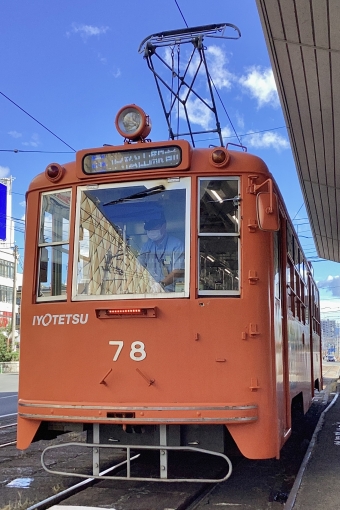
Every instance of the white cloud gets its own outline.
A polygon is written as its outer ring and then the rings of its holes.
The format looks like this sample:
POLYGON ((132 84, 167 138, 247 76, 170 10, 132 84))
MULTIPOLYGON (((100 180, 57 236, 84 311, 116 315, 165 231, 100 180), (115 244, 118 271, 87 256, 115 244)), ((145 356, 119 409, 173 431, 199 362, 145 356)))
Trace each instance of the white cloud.
POLYGON ((275 107, 279 107, 279 100, 276 86, 272 70, 271 68, 262 69, 258 66, 254 66, 249 68, 246 75, 244 75, 239 78, 239 82, 250 95, 257 100, 258 106, 259 108, 265 105, 269 105, 275 107))
POLYGON ((237 124, 240 129, 244 129, 245 127, 245 123, 243 115, 236 111, 235 116, 237 124))
MULTIPOLYGON (((196 97, 191 100, 190 96, 186 104, 187 108, 188 115, 190 122, 200 126, 204 129, 210 129, 212 120, 213 120, 213 115, 210 109, 206 107, 204 103, 200 99, 196 97)), ((181 107, 179 111, 179 117, 186 120, 184 109, 181 107)))
POLYGON ((117 70, 112 71, 112 76, 113 74, 114 78, 119 78, 117 77, 121 76, 121 72, 120 68, 115 69, 117 70))
POLYGON ((6 167, 0 166, 0 178, 5 177, 7 177, 9 175, 10 171, 9 167, 6 167))
MULTIPOLYGON (((226 55, 220 47, 214 46, 209 46, 205 51, 206 60, 209 73, 214 84, 217 89, 230 89, 234 80, 236 82, 236 77, 227 68, 228 60, 226 55)), ((193 77, 197 71, 200 60, 199 54, 196 53, 189 66, 188 71, 188 76, 193 77)), ((198 75, 206 80, 204 67, 202 63, 198 75)), ((169 52, 165 54, 165 59, 169 66, 171 66, 171 56, 169 52)), ((184 69, 183 62, 182 64, 182 72, 184 69)), ((201 83, 207 83, 205 81, 201 83)))
MULTIPOLYGON (((89 37, 95 36, 99 36, 104 34, 109 30, 109 26, 103 26, 99 27, 91 25, 73 23, 72 26, 71 33, 78 34, 85 40, 89 37)), ((70 32, 68 32, 67 35, 70 35, 70 32)))
POLYGON ((100 53, 98 53, 98 59, 102 64, 106 65, 107 63, 107 58, 100 53))
POLYGON ((9 134, 9 135, 16 139, 22 137, 22 134, 14 130, 7 133, 9 134))
POLYGON ((169 67, 172 67, 172 50, 169 48, 171 47, 167 47, 163 48, 163 57, 164 61, 168 64, 169 67))
POLYGON ((37 133, 33 133, 29 142, 22 142, 22 145, 27 146, 33 147, 37 147, 41 144, 39 136, 37 133))
POLYGON ((216 46, 209 46, 205 52, 207 60, 209 72, 214 84, 218 90, 223 88, 230 89, 235 78, 235 77, 226 67, 228 60, 225 53, 222 50, 222 49, 216 46))
MULTIPOLYGON (((225 139, 229 138, 234 134, 229 126, 226 126, 221 129, 223 139, 225 139)), ((228 140, 226 140, 225 143, 228 143, 228 140)))
POLYGON ((279 152, 283 149, 290 149, 290 144, 288 140, 277 133, 272 131, 269 131, 264 133, 248 133, 246 140, 246 145, 255 148, 273 148, 279 152))
MULTIPOLYGON (((323 290, 326 292, 330 292, 332 296, 340 297, 340 276, 329 276, 324 280, 318 281, 317 284, 320 291, 323 290)), ((339 306, 339 302, 338 305, 336 306, 339 306)))

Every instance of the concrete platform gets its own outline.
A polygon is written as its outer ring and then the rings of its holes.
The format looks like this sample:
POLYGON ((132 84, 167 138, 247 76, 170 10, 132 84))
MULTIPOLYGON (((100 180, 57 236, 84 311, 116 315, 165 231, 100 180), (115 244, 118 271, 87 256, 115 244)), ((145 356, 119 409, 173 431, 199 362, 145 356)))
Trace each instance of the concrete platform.
POLYGON ((340 389, 340 385, 338 382, 337 387, 337 391, 331 403, 322 414, 292 490, 285 506, 285 510, 331 510, 340 508, 340 397, 339 393, 340 389))

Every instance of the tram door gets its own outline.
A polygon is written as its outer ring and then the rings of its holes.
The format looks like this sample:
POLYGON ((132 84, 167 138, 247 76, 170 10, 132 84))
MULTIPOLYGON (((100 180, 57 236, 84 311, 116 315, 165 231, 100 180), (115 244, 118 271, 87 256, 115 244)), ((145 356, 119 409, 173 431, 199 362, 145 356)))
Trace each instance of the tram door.
POLYGON ((288 357, 288 336, 287 313, 287 296, 285 291, 286 285, 286 221, 280 214, 280 230, 274 233, 274 310, 274 326, 276 362, 276 378, 278 401, 278 411, 280 426, 280 436, 283 437, 290 431, 290 417, 289 380, 288 357))

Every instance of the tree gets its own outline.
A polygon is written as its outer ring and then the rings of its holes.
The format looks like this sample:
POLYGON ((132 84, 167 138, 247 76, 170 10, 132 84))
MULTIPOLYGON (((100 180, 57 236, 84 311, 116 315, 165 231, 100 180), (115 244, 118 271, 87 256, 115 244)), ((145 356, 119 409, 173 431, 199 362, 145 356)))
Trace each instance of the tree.
POLYGON ((18 353, 12 351, 8 349, 7 342, 7 338, 5 334, 3 333, 7 331, 3 329, 0 333, 0 362, 7 362, 18 359, 18 353))

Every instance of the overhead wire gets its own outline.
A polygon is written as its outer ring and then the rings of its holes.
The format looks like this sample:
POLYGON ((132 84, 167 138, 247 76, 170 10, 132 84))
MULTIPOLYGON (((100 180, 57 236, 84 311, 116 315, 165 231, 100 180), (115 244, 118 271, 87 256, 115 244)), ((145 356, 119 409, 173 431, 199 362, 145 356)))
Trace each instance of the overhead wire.
POLYGON ((6 214, 7 213, 0 213, 0 219, 6 219, 4 218, 11 220, 24 221, 24 220, 17 218, 14 217, 6 214))
POLYGON ((56 154, 72 154, 75 152, 73 151, 52 151, 34 150, 30 150, 12 149, 0 149, 0 152, 5 152, 24 153, 37 153, 56 154))
POLYGON ((36 122, 51 134, 68 147, 74 152, 76 152, 77 151, 66 142, 52 131, 34 117, 15 102, 7 96, 2 92, 0 90, 0 94, 4 97, 23 112, 36 122))
POLYGON ((238 134, 237 133, 235 128, 228 113, 226 108, 221 97, 209 72, 209 78, 221 103, 223 109, 235 134, 236 137, 239 142, 240 145, 242 145, 242 143, 238 134))
POLYGON ((305 204, 303 202, 302 205, 300 207, 292 220, 293 221, 294 221, 296 217, 302 208, 305 204))
POLYGON ((177 7, 186 26, 188 28, 189 28, 185 18, 181 10, 177 1, 178 0, 174 0, 177 7))
MULTIPOLYGON (((275 127, 273 128, 255 131, 249 132, 250 133, 245 133, 238 135, 223 136, 224 141, 225 140, 234 138, 238 138, 238 136, 241 138, 251 136, 255 134, 265 133, 266 132, 271 132, 280 129, 287 129, 287 126, 278 126, 280 127, 275 127)), ((220 138, 216 137, 210 137, 208 138, 201 138, 198 142, 203 142, 217 140, 220 138)))

